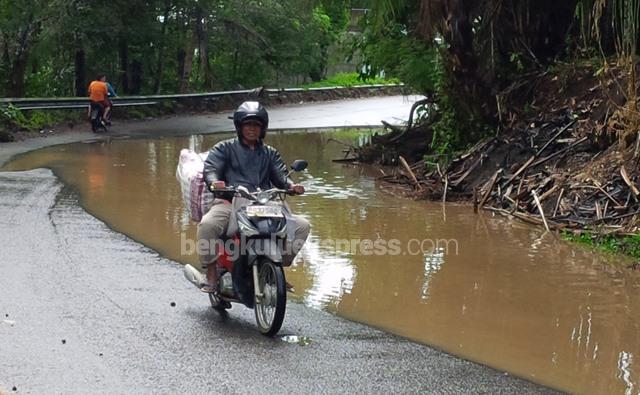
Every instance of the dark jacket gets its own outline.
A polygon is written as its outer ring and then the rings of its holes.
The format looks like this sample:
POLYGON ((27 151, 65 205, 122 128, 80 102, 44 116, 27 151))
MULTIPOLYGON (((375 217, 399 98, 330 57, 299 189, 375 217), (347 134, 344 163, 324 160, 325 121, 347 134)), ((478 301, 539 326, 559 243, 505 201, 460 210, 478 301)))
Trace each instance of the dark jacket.
POLYGON ((230 186, 244 186, 250 191, 254 191, 258 188, 263 190, 275 187, 287 190, 293 183, 286 177, 287 167, 283 162, 279 153, 276 149, 265 144, 260 140, 253 150, 236 138, 218 142, 210 151, 205 162, 203 175, 208 188, 214 181, 223 181, 230 186))

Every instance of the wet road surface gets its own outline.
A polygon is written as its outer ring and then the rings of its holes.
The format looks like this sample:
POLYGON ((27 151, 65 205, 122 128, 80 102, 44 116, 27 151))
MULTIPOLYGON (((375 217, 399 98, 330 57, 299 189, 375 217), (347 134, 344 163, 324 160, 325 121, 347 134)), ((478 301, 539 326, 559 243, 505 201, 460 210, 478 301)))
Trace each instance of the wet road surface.
POLYGON ((22 393, 349 393, 362 393, 546 393, 550 390, 499 372, 296 303, 290 303, 281 335, 300 336, 306 340, 298 343, 266 338, 256 332, 252 311, 235 305, 226 319, 207 307, 207 299, 182 278, 181 265, 163 258, 153 251, 112 230, 80 208, 75 194, 62 186, 49 170, 40 169, 28 172, 0 173, 0 381, 0 387, 9 390, 14 386, 22 393))
MULTIPOLYGON (((422 97, 416 96, 387 96, 380 97, 278 106, 268 107, 271 129, 283 129, 297 128, 310 129, 315 128, 322 129, 340 127, 380 127, 382 120, 396 125, 406 121, 413 103, 422 97)), ((11 158, 18 154, 58 144, 123 136, 139 137, 168 135, 175 136, 187 136, 193 134, 215 133, 234 130, 232 121, 228 119, 232 111, 217 113, 185 115, 155 119, 122 122, 115 120, 107 135, 97 135, 91 132, 88 124, 75 125, 75 132, 43 138, 36 138, 21 142, 0 144, 0 167, 11 158)))
MULTIPOLYGON (((391 124, 399 124, 407 119, 412 105, 416 101, 422 97, 413 96, 391 96, 311 103, 304 103, 274 107, 267 107, 269 114, 269 129, 282 129, 355 127, 380 127, 383 120, 391 124)), ((222 113, 188 116, 188 122, 184 122, 184 116, 131 123, 126 125, 125 131, 133 135, 140 133, 156 133, 160 130, 171 130, 173 135, 182 135, 216 131, 233 131, 233 124, 228 118, 232 111, 222 113)))
MULTIPOLYGON (((399 199, 387 193, 375 180, 379 169, 335 163, 331 159, 342 156, 343 143, 353 143, 354 132, 271 132, 266 139, 288 160, 301 157, 309 160, 309 170, 294 177, 308 188, 305 196, 288 199, 293 211, 310 219, 313 229, 304 249, 287 272, 287 278, 297 288, 296 301, 442 349, 454 355, 573 393, 632 393, 638 382, 637 361, 640 345, 637 334, 640 278, 637 272, 625 270, 619 256, 608 256, 566 241, 528 225, 486 213, 473 214, 469 206, 399 199), (338 246, 326 241, 375 240, 390 247, 386 253, 367 253, 357 247, 338 246), (421 252, 412 241, 426 241, 421 252), (394 253, 390 242, 397 242, 398 251, 394 253)), ((142 138, 61 145, 20 156, 6 166, 11 171, 49 168, 80 197, 81 207, 116 230, 178 262, 197 265, 194 247, 183 250, 183 239, 194 240, 195 224, 189 220, 174 173, 180 148, 190 147, 200 152, 230 135, 224 133, 183 137, 142 138)))

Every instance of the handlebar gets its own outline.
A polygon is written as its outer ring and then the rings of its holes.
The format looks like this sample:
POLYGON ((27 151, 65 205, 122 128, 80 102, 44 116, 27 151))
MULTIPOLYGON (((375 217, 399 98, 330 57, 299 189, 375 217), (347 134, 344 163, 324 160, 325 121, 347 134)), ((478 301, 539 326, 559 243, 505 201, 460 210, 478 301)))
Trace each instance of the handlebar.
POLYGON ((246 194, 254 198, 260 193, 285 194, 291 196, 298 195, 294 191, 276 188, 274 188, 262 191, 248 192, 248 190, 244 189, 245 191, 241 193, 242 189, 239 187, 227 187, 223 188, 216 188, 211 191, 214 195, 228 193, 226 194, 232 193, 236 195, 247 197, 246 194))

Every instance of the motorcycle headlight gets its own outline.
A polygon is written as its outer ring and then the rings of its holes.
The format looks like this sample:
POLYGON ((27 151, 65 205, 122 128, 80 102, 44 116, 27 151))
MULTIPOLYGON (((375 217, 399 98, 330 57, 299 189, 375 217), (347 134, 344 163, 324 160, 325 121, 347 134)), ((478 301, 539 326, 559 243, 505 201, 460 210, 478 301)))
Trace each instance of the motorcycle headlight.
POLYGON ((263 205, 267 204, 270 200, 271 196, 270 197, 270 193, 266 192, 261 192, 257 194, 256 199, 259 204, 263 205))

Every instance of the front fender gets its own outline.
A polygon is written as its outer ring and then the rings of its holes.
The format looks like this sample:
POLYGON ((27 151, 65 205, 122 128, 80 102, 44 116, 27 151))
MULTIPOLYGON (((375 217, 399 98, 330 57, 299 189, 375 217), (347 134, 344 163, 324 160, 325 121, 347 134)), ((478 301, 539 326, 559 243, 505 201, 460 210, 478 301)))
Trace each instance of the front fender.
POLYGON ((266 238, 260 239, 249 239, 247 243, 247 253, 249 265, 254 265, 256 260, 259 256, 263 256, 269 259, 273 262, 282 264, 282 248, 283 240, 274 238, 266 238))

